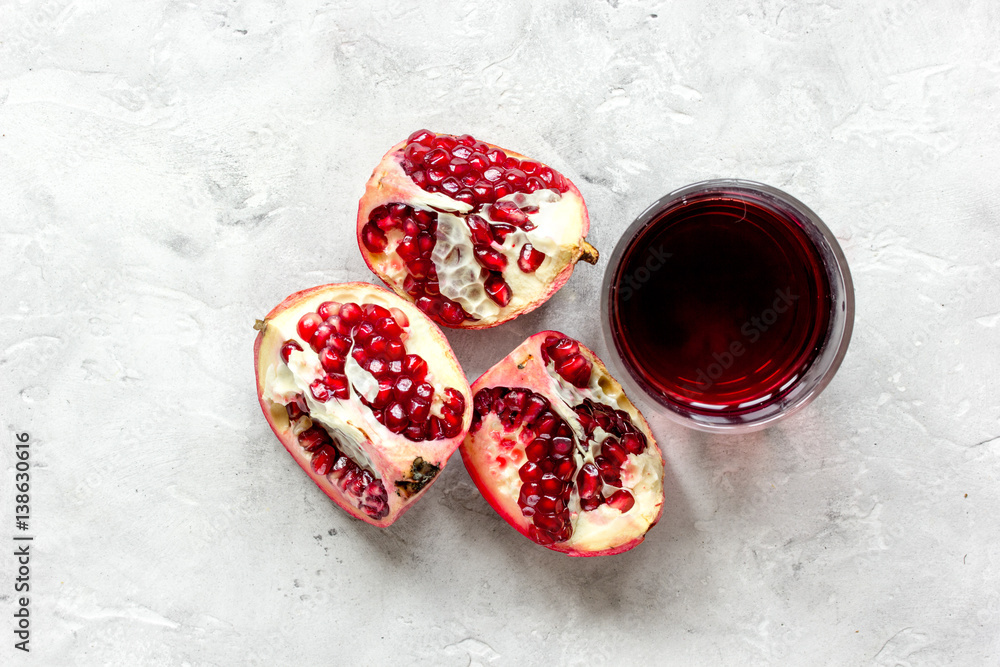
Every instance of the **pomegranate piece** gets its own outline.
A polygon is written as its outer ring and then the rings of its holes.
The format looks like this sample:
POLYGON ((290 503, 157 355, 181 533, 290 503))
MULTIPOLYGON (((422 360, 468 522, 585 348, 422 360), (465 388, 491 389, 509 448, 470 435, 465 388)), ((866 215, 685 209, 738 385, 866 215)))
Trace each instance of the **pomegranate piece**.
POLYGON ((256 325, 255 359, 258 399, 269 425, 298 464, 334 502, 355 517, 378 526, 389 526, 424 493, 462 440, 471 422, 472 402, 469 386, 460 366, 440 329, 412 304, 383 289, 362 282, 322 286, 291 295, 256 325))
POLYGON ((472 384, 473 421, 460 450, 472 479, 493 508, 519 532, 542 546, 574 556, 621 554, 639 544, 661 515, 663 500, 663 459, 647 423, 597 356, 578 342, 558 332, 546 331, 531 337, 472 384))
POLYGON ((456 136, 419 130, 389 150, 376 167, 359 204, 357 231, 359 247, 368 266, 396 293, 414 303, 437 323, 456 328, 485 328, 495 326, 537 308, 566 283, 579 259, 596 264, 598 253, 584 238, 589 230, 589 216, 581 194, 574 184, 551 168, 519 154, 477 140, 467 135, 456 136))

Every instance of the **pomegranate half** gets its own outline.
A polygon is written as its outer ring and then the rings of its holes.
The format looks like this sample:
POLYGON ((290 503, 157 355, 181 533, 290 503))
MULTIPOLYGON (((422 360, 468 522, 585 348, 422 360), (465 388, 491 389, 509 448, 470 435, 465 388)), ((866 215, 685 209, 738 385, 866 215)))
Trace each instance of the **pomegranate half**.
POLYGON ((621 553, 639 544, 661 515, 663 502, 663 458, 646 421, 594 353, 568 336, 554 331, 544 331, 529 338, 472 385, 474 414, 470 430, 461 447, 462 458, 475 483, 492 507, 519 532, 541 545, 572 556, 594 556, 621 553))
POLYGON ((589 230, 589 216, 579 189, 562 174, 535 160, 466 135, 455 136, 419 130, 387 152, 373 172, 359 205, 357 228, 359 246, 368 266, 396 293, 412 301, 438 323, 455 328, 487 328, 506 322, 541 305, 567 282, 578 259, 596 264, 598 253, 584 238, 589 230))
POLYGON ((333 501, 353 516, 378 526, 389 526, 426 491, 464 437, 471 420, 470 386, 442 331, 414 305, 381 288, 363 283, 345 283, 317 287, 291 295, 254 326, 259 332, 254 346, 258 399, 268 423, 293 458, 333 501))

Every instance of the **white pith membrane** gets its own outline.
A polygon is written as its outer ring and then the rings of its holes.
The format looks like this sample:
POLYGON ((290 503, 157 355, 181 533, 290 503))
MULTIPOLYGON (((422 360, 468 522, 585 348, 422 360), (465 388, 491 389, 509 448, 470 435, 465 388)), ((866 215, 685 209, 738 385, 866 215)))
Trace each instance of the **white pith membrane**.
MULTIPOLYGON (((572 534, 568 540, 555 544, 579 551, 596 552, 613 549, 643 535, 659 517, 663 500, 663 463, 654 439, 638 411, 625 395, 621 385, 611 377, 596 358, 586 354, 593 365, 588 386, 580 389, 559 376, 551 359, 541 374, 531 372, 532 379, 543 375, 548 381, 547 386, 524 387, 515 381, 505 382, 500 377, 481 385, 479 380, 473 385, 473 396, 484 387, 523 388, 543 396, 549 401, 550 409, 569 425, 574 435, 573 459, 576 465, 568 507, 572 534), (646 436, 647 446, 640 454, 629 454, 621 469, 621 484, 614 486, 605 483, 601 491, 607 497, 620 488, 629 491, 635 500, 634 506, 624 513, 605 503, 593 510, 582 511, 576 480, 582 465, 593 462, 609 434, 598 425, 587 442, 585 431, 574 408, 586 400, 627 412, 634 426, 646 436)), ((491 412, 484 416, 481 426, 467 436, 478 441, 475 446, 480 473, 489 475, 492 486, 498 492, 494 498, 504 506, 506 515, 526 527, 532 525, 532 519, 524 516, 518 501, 522 484, 518 470, 526 462, 525 447, 532 439, 530 427, 523 423, 508 432, 496 412, 491 412), (514 447, 504 446, 504 441, 514 441, 514 447)), ((537 342, 530 351, 521 347, 509 356, 520 368, 530 365, 541 367, 543 362, 537 342)))
MULTIPOLYGON (((379 206, 397 203, 437 214, 437 228, 432 260, 437 272, 440 294, 458 303, 478 323, 486 324, 505 319, 508 313, 517 313, 535 304, 551 290, 553 283, 562 271, 578 259, 583 242, 585 207, 582 199, 572 188, 562 193, 552 189, 541 189, 531 193, 514 193, 496 200, 513 202, 522 208, 538 207, 538 211, 526 215, 535 228, 529 231, 518 229, 507 236, 502 245, 494 241, 490 247, 506 256, 508 266, 500 273, 512 292, 510 302, 502 308, 487 295, 483 285, 490 272, 479 264, 474 255, 471 231, 464 219, 473 212, 473 206, 440 193, 430 193, 417 186, 404 171, 398 159, 384 159, 370 181, 362 217, 367 223, 369 213, 379 206), (546 255, 539 267, 532 273, 521 272, 517 262, 525 242, 546 255)), ((408 274, 406 265, 394 252, 405 235, 395 228, 386 234, 388 243, 383 253, 369 253, 380 274, 400 295, 406 294, 402 286, 408 274)), ((488 206, 474 212, 492 224, 500 221, 492 219, 488 206)), ((523 157, 508 150, 507 155, 523 157)))
MULTIPOLYGON (((407 354, 418 354, 428 364, 425 380, 435 387, 429 414, 440 417, 445 388, 452 387, 462 393, 468 405, 467 383, 456 361, 441 346, 442 336, 436 326, 416 307, 383 289, 360 283, 337 285, 337 290, 323 290, 270 317, 266 322, 263 341, 258 354, 259 372, 263 377, 261 397, 271 405, 284 406, 304 399, 308 414, 294 421, 286 420, 294 437, 314 425, 321 426, 330 436, 336 449, 385 485, 391 507, 403 504, 393 485, 421 454, 430 463, 442 467, 461 437, 419 442, 403 441, 404 435, 393 433, 376 419, 371 409, 360 402, 359 395, 371 400, 378 391, 378 380, 356 362, 350 350, 345 356, 345 373, 349 381, 349 399, 339 399, 332 395, 325 403, 315 398, 310 388, 312 382, 325 376, 318 354, 298 335, 297 326, 302 315, 315 311, 325 301, 352 302, 362 306, 369 304, 402 310, 408 320, 402 338, 407 354), (287 365, 280 357, 280 348, 288 339, 297 342, 303 349, 289 352, 287 365), (365 448, 366 444, 376 452, 378 460, 374 460, 365 448), (386 451, 386 442, 396 444, 392 451, 386 451)), ((316 454, 297 444, 304 459, 311 460, 316 454)), ((336 470, 325 475, 334 487, 336 470)))

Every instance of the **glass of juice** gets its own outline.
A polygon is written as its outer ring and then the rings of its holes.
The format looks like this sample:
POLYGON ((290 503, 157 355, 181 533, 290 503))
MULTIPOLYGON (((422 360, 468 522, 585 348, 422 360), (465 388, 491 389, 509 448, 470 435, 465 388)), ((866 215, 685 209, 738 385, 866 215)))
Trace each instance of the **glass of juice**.
POLYGON ((845 355, 851 336, 854 314, 853 284, 844 254, 832 233, 814 212, 793 197, 773 187, 751 181, 726 179, 701 182, 674 191, 653 204, 637 218, 615 247, 604 281, 602 304, 605 335, 623 380, 663 407, 663 413, 686 426, 712 432, 745 432, 765 427, 807 405, 829 383, 845 355))

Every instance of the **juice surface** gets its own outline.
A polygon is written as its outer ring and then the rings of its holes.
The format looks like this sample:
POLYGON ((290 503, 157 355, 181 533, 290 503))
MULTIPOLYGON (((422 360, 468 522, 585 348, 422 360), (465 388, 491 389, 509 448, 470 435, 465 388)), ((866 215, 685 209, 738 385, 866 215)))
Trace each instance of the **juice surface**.
POLYGON ((615 276, 611 296, 612 332, 621 356, 634 375, 653 394, 697 410, 740 410, 771 400, 787 390, 811 362, 828 329, 830 315, 830 289, 819 251, 799 225, 760 203, 727 196, 715 195, 692 200, 665 212, 641 230, 623 256, 615 276))

